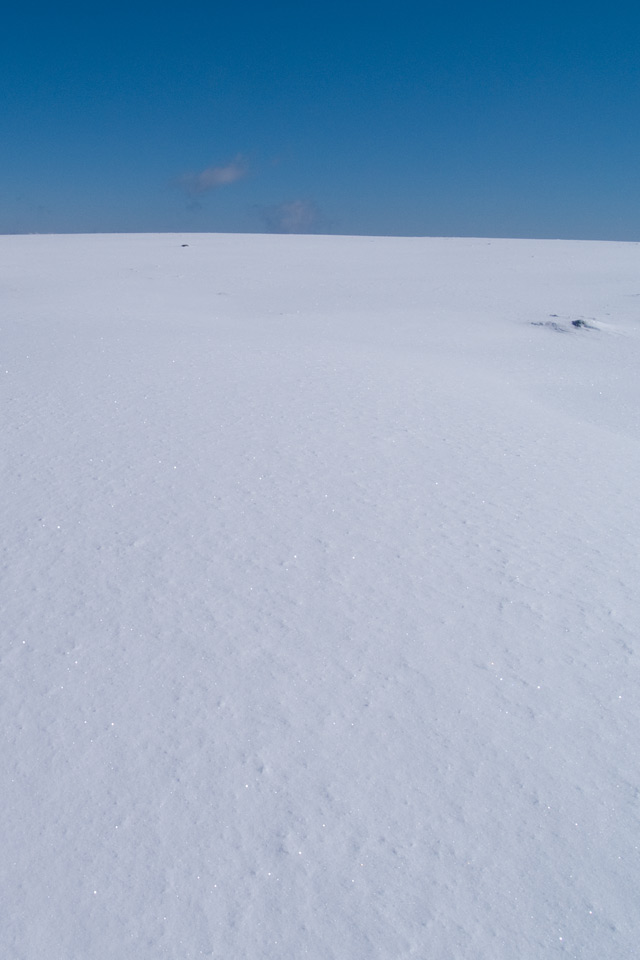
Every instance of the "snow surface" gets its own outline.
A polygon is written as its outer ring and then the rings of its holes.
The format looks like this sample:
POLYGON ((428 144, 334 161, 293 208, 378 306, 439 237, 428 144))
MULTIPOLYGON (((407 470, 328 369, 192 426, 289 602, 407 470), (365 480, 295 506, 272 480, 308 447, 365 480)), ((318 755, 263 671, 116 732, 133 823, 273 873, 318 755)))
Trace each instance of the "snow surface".
POLYGON ((638 955, 640 870, 638 641, 640 565, 640 245, 576 242, 203 235, 0 237, 2 454, 2 794, 0 955, 9 960, 234 960, 403 960, 533 960, 556 957, 627 960, 638 955))

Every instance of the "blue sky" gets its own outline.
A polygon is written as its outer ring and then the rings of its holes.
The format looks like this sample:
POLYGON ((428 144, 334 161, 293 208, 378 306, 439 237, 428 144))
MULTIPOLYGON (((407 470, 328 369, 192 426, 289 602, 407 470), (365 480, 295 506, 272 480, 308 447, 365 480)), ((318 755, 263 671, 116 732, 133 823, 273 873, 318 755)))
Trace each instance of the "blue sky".
POLYGON ((116 2, 104 6, 27 3, 4 14, 0 54, 0 232, 261 231, 396 235, 548 237, 640 240, 640 8, 615 4, 419 3, 243 3, 158 2, 148 7, 116 2))

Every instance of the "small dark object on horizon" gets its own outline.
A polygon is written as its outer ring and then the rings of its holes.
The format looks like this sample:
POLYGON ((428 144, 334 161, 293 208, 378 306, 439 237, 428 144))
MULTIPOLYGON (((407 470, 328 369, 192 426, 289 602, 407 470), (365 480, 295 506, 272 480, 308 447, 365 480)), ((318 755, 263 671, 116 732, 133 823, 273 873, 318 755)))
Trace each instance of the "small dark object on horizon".
POLYGON ((190 245, 185 243, 186 244, 181 244, 182 248, 187 247, 190 245))

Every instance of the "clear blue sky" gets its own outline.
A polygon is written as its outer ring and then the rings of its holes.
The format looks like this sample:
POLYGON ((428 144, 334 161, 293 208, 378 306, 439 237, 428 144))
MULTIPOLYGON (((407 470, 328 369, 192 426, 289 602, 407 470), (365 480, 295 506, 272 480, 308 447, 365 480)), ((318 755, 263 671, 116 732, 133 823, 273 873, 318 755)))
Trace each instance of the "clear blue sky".
POLYGON ((0 45, 0 232, 201 231, 280 231, 394 235, 494 236, 640 240, 640 7, 636 5, 572 3, 402 3, 201 2, 80 4, 24 2, 3 11, 0 45))

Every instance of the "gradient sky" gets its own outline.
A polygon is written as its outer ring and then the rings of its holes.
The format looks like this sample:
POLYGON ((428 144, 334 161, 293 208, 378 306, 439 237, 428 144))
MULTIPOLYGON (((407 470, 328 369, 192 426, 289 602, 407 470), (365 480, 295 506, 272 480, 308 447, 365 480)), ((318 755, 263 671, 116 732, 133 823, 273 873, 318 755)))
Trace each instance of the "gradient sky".
POLYGON ((553 3, 378 3, 200 2, 92 5, 27 3, 4 12, 0 45, 0 233, 150 231, 308 232, 391 235, 543 237, 640 240, 640 9, 637 5, 553 3))

